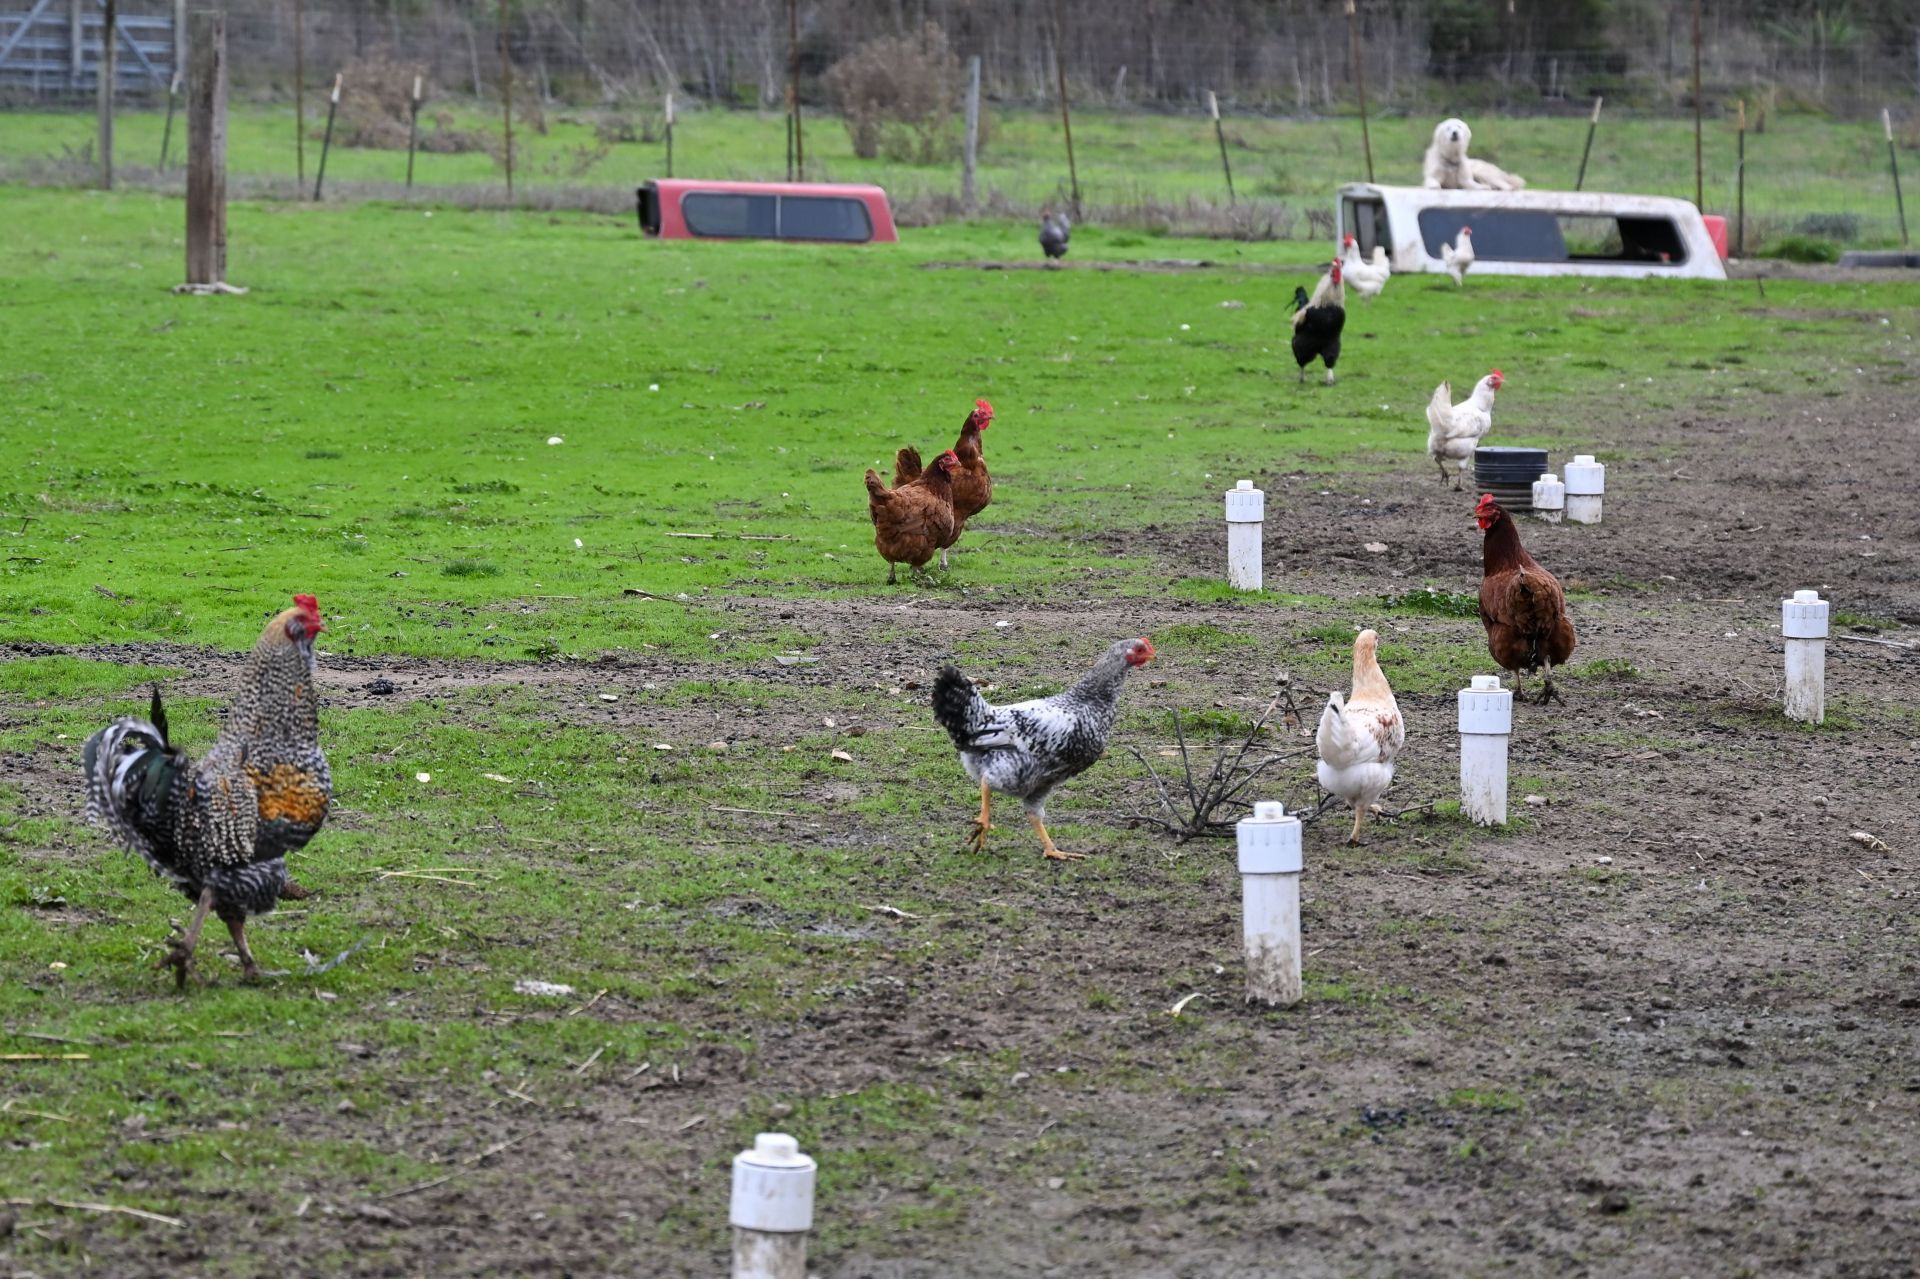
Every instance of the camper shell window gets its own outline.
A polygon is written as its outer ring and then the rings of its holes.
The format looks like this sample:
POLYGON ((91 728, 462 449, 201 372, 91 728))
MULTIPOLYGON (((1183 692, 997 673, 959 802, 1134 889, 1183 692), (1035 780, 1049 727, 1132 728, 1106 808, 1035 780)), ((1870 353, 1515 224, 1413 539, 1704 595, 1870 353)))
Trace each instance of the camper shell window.
POLYGON ((1461 227, 1471 226, 1475 257, 1486 261, 1555 262, 1616 262, 1681 264, 1687 260, 1687 250, 1678 228, 1670 218, 1559 213, 1543 210, 1428 208, 1419 213, 1420 233, 1430 256, 1439 257, 1442 245, 1454 242, 1461 227))
POLYGON ((686 194, 680 205, 688 227, 695 235, 722 238, 776 238, 866 243, 874 235, 871 217, 861 200, 843 197, 697 192, 686 194))

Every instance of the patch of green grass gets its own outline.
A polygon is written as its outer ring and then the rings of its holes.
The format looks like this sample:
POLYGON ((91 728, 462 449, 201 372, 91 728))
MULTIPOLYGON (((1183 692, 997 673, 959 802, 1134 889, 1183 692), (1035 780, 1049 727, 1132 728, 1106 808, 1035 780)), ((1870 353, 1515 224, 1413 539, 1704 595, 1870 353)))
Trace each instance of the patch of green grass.
POLYGON ((1497 1087, 1468 1086, 1450 1090, 1442 1100, 1444 1105, 1453 1109, 1473 1110, 1494 1113, 1513 1113, 1525 1109, 1524 1100, 1513 1090, 1497 1087))
POLYGON ((1446 591, 1428 586, 1421 589, 1380 596, 1381 608, 1393 611, 1452 617, 1479 617, 1479 600, 1477 594, 1464 591, 1446 591))
POLYGON ((1586 679, 1614 681, 1627 681, 1639 678, 1641 673, 1631 661, 1623 658, 1601 658, 1568 668, 1569 672, 1579 678, 1586 679))
POLYGON ((483 577, 497 577, 503 572, 499 565, 489 560, 465 558, 450 561, 442 566, 441 571, 444 576, 460 578, 483 577))

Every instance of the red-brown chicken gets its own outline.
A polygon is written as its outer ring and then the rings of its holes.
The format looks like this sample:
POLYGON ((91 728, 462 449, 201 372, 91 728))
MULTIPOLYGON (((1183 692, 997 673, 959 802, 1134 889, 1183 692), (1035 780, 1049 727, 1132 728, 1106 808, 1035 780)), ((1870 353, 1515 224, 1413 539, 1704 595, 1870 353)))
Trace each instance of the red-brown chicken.
POLYGON ((889 562, 889 584, 896 582, 897 563, 906 563, 916 570, 926 565, 941 548, 951 544, 954 528, 953 477, 959 462, 950 450, 935 460, 934 464, 910 482, 888 489, 870 467, 865 475, 877 551, 889 562))
POLYGON ((1574 628, 1567 613, 1563 588, 1558 580, 1535 561, 1522 545, 1512 519, 1490 494, 1481 495, 1475 511, 1476 523, 1485 532, 1483 577, 1478 604, 1492 657, 1504 669, 1514 671, 1517 696, 1521 671, 1530 672, 1544 668, 1543 705, 1556 696, 1551 676, 1553 665, 1566 663, 1576 645, 1574 628))
MULTIPOLYGON (((951 540, 942 546, 940 558, 943 570, 948 567, 947 549, 957 541, 968 519, 990 504, 992 496, 992 479, 984 462, 981 433, 991 424, 995 411, 987 400, 978 398, 952 450, 960 465, 953 475, 953 499, 955 524, 951 540)), ((894 479, 896 488, 912 482, 923 473, 919 452, 909 445, 899 450, 896 456, 894 479)))

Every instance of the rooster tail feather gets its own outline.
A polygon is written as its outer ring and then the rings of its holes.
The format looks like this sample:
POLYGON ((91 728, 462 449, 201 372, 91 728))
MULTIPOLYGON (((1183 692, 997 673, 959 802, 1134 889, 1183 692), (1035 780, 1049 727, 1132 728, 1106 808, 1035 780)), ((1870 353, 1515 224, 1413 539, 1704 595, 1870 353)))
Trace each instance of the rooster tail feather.
POLYGON ((1352 752, 1351 736, 1345 720, 1345 704, 1342 692, 1335 691, 1330 694, 1316 731, 1316 749, 1320 759, 1339 765, 1349 762, 1352 752))
POLYGON ((945 666, 937 674, 934 685, 932 703, 935 719, 949 734, 958 749, 969 749, 986 725, 991 709, 968 678, 953 666, 945 666))
POLYGON ((83 765, 86 775, 86 815, 89 820, 105 824, 131 846, 144 849, 148 842, 140 829, 142 819, 157 812, 183 762, 167 745, 162 727, 130 717, 119 719, 90 737, 83 747, 83 765))
POLYGON ((152 685, 150 709, 150 721, 158 733, 160 743, 163 747, 170 746, 169 726, 158 683, 152 685))
POLYGON ((908 483, 920 476, 924 469, 921 457, 916 448, 909 446, 900 448, 896 455, 894 471, 894 487, 899 487, 908 483))

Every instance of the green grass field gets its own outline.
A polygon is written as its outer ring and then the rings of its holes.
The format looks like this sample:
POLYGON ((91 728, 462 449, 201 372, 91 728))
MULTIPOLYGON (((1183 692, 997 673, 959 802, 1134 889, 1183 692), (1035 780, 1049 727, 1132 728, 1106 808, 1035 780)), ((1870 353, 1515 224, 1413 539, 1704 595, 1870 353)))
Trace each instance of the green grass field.
MULTIPOLYGON (((1757 243, 1801 229, 1807 217, 1822 217, 1813 233, 1834 238, 1853 218, 1854 240, 1868 245, 1899 242, 1892 183, 1878 126, 1786 114, 1747 139, 1748 217, 1757 243)), ((1076 155, 1084 201, 1117 217, 1195 198, 1222 202, 1225 193, 1213 131, 1205 118, 1088 111, 1074 116, 1076 155)), ((1358 121, 1234 118, 1227 127, 1238 194, 1294 211, 1282 234, 1308 235, 1301 210, 1330 208, 1336 186, 1366 176, 1358 121)), ((598 113, 555 109, 546 134, 517 129, 518 179, 525 184, 613 187, 622 201, 638 181, 664 172, 661 144, 596 144, 593 127, 598 113)), ((1690 121, 1617 117, 1605 119, 1590 160, 1585 188, 1693 197, 1693 141, 1690 121)), ((978 179, 983 199, 1002 197, 1019 209, 1064 197, 1068 179, 1057 115, 1022 109, 997 113, 978 179)), ((676 171, 685 177, 766 179, 784 176, 784 117, 723 109, 687 114, 676 130, 676 171)), ((1586 119, 1475 119, 1475 150, 1548 189, 1573 186, 1586 131, 1586 119)), ((837 119, 813 115, 805 133, 811 179, 879 182, 902 204, 959 191, 958 165, 922 166, 856 158, 837 119)), ((95 126, 89 114, 15 112, 0 130, 0 177, 51 163, 71 180, 85 180, 76 158, 91 155, 95 126)), ((229 164, 234 177, 291 179, 295 166, 292 106, 236 105, 230 123, 229 164)), ((1415 184, 1432 120, 1389 117, 1372 122, 1372 142, 1379 180, 1415 184)), ((405 180, 405 153, 340 149, 328 161, 327 181, 339 192, 405 180)), ((1735 138, 1729 122, 1708 125, 1705 148, 1705 211, 1731 216, 1735 206, 1735 138)), ((489 154, 419 155, 416 180, 424 188, 499 183, 502 169, 489 154)), ((155 112, 127 112, 117 122, 122 167, 151 169, 158 157, 164 116, 155 112)), ((461 128, 494 128, 498 120, 464 104, 451 111, 461 128)), ((305 159, 309 185, 317 163, 319 118, 305 159)), ((176 125, 173 164, 181 158, 182 137, 176 125)))
MULTIPOLYGON (((900 692, 945 655, 918 651, 814 687, 768 680, 774 656, 809 656, 832 609, 878 599, 984 612, 1080 599, 1221 600, 1212 564, 1171 562, 1161 533, 1217 522, 1220 494, 1239 474, 1293 470, 1336 477, 1425 468, 1423 402, 1443 376, 1460 388, 1499 363, 1503 443, 1528 443, 1571 416, 1736 414, 1760 397, 1840 395, 1861 363, 1859 311, 1917 319, 1909 286, 1772 280, 1764 302, 1796 322, 1755 322, 1753 284, 1409 278, 1351 314, 1339 385, 1299 387, 1285 345, 1291 288, 1310 279, 1307 245, 1174 242, 1089 226, 1074 236, 1075 259, 1212 258, 1219 268, 1185 273, 931 270, 938 261, 1032 256, 1025 222, 911 230, 897 248, 643 243, 625 219, 399 206, 236 205, 228 273, 245 298, 180 298, 181 205, 170 197, 5 189, 0 535, 0 632, 13 644, 177 646, 16 656, 0 667, 0 755, 23 767, 0 782, 0 1045, 89 1058, 5 1066, 6 1195, 127 1201, 204 1221, 242 1210, 287 1231, 300 1195, 366 1198, 431 1179, 506 1088, 538 1123, 594 1082, 756 1053, 759 1030, 812 1017, 858 989, 930 979, 1065 900, 952 848, 917 814, 968 802, 948 746, 900 692), (293 974, 249 989, 206 947, 206 983, 178 999, 145 964, 183 903, 78 817, 78 743, 111 715, 140 709, 149 679, 171 682, 177 736, 203 749, 224 696, 206 654, 240 651, 295 590, 319 595, 330 657, 489 660, 390 709, 358 700, 322 716, 339 807, 298 869, 323 895, 272 915, 254 941, 264 966, 293 974), (859 473, 905 443, 944 447, 977 395, 992 400, 996 505, 938 585, 889 587, 872 545, 859 473), (924 917, 957 892, 973 917, 905 942, 875 926, 875 903, 924 917), (780 725, 785 744, 712 751, 728 717, 759 714, 780 725), (580 995, 544 1011, 512 992, 519 977, 566 982, 580 995), (876 783, 836 808, 838 746, 876 783), (741 836, 720 813, 787 812, 794 824, 741 836), (834 811, 862 835, 821 841, 805 825, 834 811), (325 958, 365 944, 332 972, 303 976, 300 949, 325 958)), ((849 1202, 934 1176, 923 1144, 991 1130, 1021 1060, 985 1050, 963 1068, 801 1098, 756 1075, 755 1095, 789 1097, 784 1126, 834 1150, 822 1201, 849 1202)), ((1048 688, 1070 677, 1089 638, 1015 631, 963 642, 959 655, 1048 688)), ((825 1247, 857 1250, 900 1230, 938 1239, 966 1214, 933 1191, 824 1231, 825 1247)), ((1390 656, 1421 695, 1442 696, 1485 655, 1438 631, 1404 636, 1390 656)), ((617 1227, 621 1244, 706 1255, 721 1226, 690 1197, 665 1216, 617 1227)), ((1154 1034, 1198 1073, 1256 1067, 1247 1044, 1153 1011, 1154 1034)), ((1386 1025, 1427 1001, 1361 977, 1313 973, 1315 997, 1386 1025)), ((1157 640, 1175 669, 1269 642, 1200 614, 1157 640)), ((707 1180, 765 1117, 703 1105, 707 1180)), ((1338 680, 1350 627, 1333 626, 1303 668, 1338 680)), ((1457 867, 1467 844, 1455 823, 1414 868, 1457 867)), ((1162 1085, 1115 1058, 1088 1077, 1145 1093, 1162 1085)), ((1503 1114, 1519 1103, 1463 1083, 1450 1106, 1503 1114)), ((1160 890, 1119 879, 1099 890, 1114 915, 1160 890)), ((647 1168, 662 1130, 607 1128, 647 1168)), ((250 165, 269 162, 263 114, 235 143, 250 165)), ((355 1247, 345 1235, 304 1258, 344 1274, 355 1247)), ((214 1249, 201 1274, 254 1274, 248 1256, 214 1249)), ((1044 1150, 998 1166, 1009 1178, 1051 1173, 1044 1150)), ((1263 604, 1282 628, 1308 596, 1274 593, 1263 604)), ((1386 606, 1459 621, 1447 599, 1386 606)), ((1119 998, 1093 988, 1090 1016, 1119 998)))

